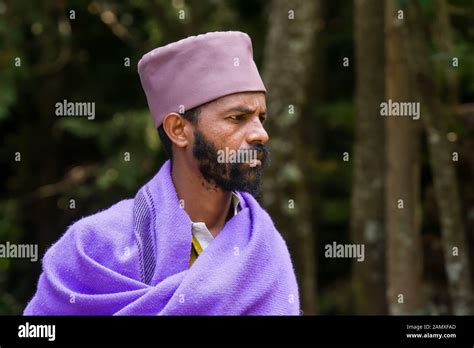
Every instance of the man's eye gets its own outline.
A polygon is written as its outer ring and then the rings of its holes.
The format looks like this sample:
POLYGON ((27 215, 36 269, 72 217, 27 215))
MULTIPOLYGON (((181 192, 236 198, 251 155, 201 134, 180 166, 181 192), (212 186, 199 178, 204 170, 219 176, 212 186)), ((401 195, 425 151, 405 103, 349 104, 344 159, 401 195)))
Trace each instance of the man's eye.
POLYGON ((260 120, 262 124, 265 122, 266 118, 266 116, 260 116, 260 120))
POLYGON ((235 121, 240 121, 244 120, 245 116, 243 115, 232 115, 234 116, 230 116, 229 118, 235 121))

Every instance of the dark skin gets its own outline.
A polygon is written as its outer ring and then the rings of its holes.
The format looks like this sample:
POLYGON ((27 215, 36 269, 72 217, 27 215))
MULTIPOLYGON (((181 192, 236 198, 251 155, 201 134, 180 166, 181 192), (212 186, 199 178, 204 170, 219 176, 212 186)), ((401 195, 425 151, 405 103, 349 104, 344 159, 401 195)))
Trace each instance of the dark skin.
MULTIPOLYGON (((225 224, 231 204, 232 192, 223 190, 208 182, 203 178, 199 169, 197 160, 193 157, 194 131, 195 127, 192 123, 175 113, 170 113, 163 119, 163 128, 172 142, 173 159, 172 178, 178 197, 184 201, 184 208, 193 222, 204 222, 214 238, 221 231, 225 224)), ((220 149, 248 149, 251 145, 259 143, 264 144, 270 139, 263 126, 266 116, 265 94, 261 92, 243 92, 222 97, 202 106, 197 125, 206 138, 213 141, 220 149)))

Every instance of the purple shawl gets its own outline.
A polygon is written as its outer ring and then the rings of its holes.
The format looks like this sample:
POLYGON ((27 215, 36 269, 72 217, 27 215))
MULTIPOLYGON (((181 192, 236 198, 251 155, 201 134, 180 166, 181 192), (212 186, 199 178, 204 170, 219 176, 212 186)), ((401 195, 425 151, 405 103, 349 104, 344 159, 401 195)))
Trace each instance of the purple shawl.
POLYGON ((36 293, 25 309, 24 315, 299 315, 299 296, 294 271, 287 246, 268 215, 250 194, 238 192, 241 203, 241 211, 228 221, 220 233, 189 268, 192 235, 191 230, 192 222, 186 212, 181 208, 171 177, 169 160, 153 178, 139 190, 135 198, 121 201, 106 210, 77 221, 66 232, 46 253, 42 261, 43 271, 39 280, 36 293))

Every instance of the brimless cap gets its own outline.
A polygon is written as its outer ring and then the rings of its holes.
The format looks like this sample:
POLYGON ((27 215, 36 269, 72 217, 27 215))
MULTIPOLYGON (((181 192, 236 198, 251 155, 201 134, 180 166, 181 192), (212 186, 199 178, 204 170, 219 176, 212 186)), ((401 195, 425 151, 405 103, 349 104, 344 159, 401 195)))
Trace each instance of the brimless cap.
POLYGON ((242 92, 266 92, 266 90, 253 59, 253 51, 250 37, 245 33, 233 31, 226 32, 213 32, 187 38, 155 49, 144 55, 137 65, 140 78, 156 128, 161 125, 165 116, 170 112, 181 113, 216 99, 230 94, 242 92))

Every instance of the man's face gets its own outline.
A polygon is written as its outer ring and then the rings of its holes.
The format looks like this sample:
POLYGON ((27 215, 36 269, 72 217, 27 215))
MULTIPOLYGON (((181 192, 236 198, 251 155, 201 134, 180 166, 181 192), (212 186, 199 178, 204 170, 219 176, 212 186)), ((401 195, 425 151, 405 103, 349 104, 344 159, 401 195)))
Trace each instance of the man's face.
POLYGON ((268 163, 269 153, 265 144, 269 138, 263 126, 266 116, 265 94, 261 92, 245 92, 223 97, 203 106, 194 129, 194 140, 192 152, 203 178, 213 186, 229 191, 245 191, 257 196, 259 195, 262 171, 268 163))

